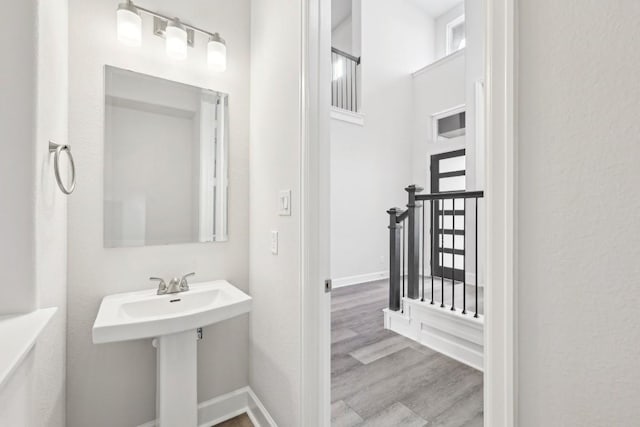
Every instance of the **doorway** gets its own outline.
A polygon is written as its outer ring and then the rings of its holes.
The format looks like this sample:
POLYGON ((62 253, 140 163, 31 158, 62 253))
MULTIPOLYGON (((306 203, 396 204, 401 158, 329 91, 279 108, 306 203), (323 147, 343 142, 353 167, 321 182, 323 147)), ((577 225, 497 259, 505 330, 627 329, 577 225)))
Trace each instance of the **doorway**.
MULTIPOLYGON (((511 302, 514 294, 513 239, 515 228, 515 200, 512 183, 515 175, 514 160, 514 69, 515 59, 514 0, 487 0, 484 29, 487 48, 486 110, 487 114, 486 129, 481 130, 486 136, 486 158, 491 167, 486 171, 487 205, 487 232, 492 238, 488 243, 486 280, 494 285, 488 289, 487 298, 491 306, 491 315, 486 325, 490 332, 485 339, 492 351, 485 365, 486 379, 485 424, 497 427, 514 425, 515 416, 514 335, 513 320, 516 313, 511 302)), ((306 4, 303 32, 306 71, 305 98, 309 100, 303 119, 303 126, 310 131, 304 139, 305 155, 303 159, 303 234, 307 243, 301 249, 305 269, 303 299, 303 379, 302 402, 304 425, 330 426, 330 354, 326 350, 330 341, 330 299, 323 286, 318 287, 329 275, 329 262, 328 225, 323 213, 328 213, 329 196, 327 190, 330 174, 328 145, 330 92, 317 89, 329 85, 331 78, 330 58, 326 54, 330 48, 330 2, 325 0, 309 0, 306 4)))

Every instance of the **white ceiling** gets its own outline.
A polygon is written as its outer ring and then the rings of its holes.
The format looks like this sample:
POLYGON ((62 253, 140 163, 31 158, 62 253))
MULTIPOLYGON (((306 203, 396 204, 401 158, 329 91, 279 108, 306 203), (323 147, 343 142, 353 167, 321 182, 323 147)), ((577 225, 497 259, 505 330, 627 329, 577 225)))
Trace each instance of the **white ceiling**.
POLYGON ((437 18, 454 7, 464 2, 464 0, 412 0, 416 3, 429 15, 433 18, 437 18))
POLYGON ((351 8, 352 0, 332 0, 331 7, 332 5, 332 29, 333 29, 351 14, 351 8))
MULTIPOLYGON (((454 7, 464 2, 464 0, 412 0, 422 8, 429 15, 433 18, 437 18, 454 7)), ((332 8, 332 29, 333 29, 351 14, 351 0, 331 0, 332 8)))

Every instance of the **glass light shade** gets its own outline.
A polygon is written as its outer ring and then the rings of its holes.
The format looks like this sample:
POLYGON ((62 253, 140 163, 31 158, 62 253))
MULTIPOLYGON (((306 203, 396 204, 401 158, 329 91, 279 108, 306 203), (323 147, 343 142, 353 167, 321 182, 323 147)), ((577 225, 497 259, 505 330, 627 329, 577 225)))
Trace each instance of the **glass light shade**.
POLYGON ((124 44, 131 46, 141 46, 142 26, 142 20, 134 5, 130 3, 121 3, 117 10, 117 39, 124 44))
POLYGON ((227 64, 226 51, 226 46, 225 41, 218 37, 212 37, 209 41, 207 46, 208 62, 209 66, 216 72, 225 72, 227 64))
POLYGON ((187 41, 187 32, 181 24, 176 20, 168 23, 165 33, 166 41, 166 55, 172 59, 179 60, 183 60, 187 58, 187 50, 188 46, 187 41))

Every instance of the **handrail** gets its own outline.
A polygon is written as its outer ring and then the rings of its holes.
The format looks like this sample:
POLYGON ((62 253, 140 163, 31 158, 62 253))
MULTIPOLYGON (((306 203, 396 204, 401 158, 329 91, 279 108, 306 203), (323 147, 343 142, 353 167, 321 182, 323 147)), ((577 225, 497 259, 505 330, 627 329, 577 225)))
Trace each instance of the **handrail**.
POLYGON ((484 197, 484 191, 457 191, 453 192, 446 192, 430 194, 416 194, 414 199, 423 201, 430 200, 439 200, 454 199, 480 198, 484 197))
POLYGON ((332 52, 342 56, 355 62, 356 62, 356 64, 360 65, 361 59, 361 57, 356 57, 350 54, 340 50, 332 46, 331 50, 332 52))
POLYGON ((389 218, 390 265, 389 286, 389 309, 394 311, 403 310, 403 298, 426 300, 425 277, 431 277, 430 305, 435 304, 435 276, 440 277, 440 307, 444 309, 445 275, 451 289, 451 310, 456 311, 455 285, 461 284, 463 288, 461 314, 467 314, 466 292, 467 280, 467 247, 471 244, 472 257, 470 263, 474 261, 475 275, 475 291, 474 318, 478 317, 478 213, 480 199, 484 198, 484 191, 455 191, 421 195, 422 187, 411 185, 404 189, 409 193, 406 209, 394 208, 388 210, 389 218), (462 267, 456 267, 456 256, 463 256, 462 267), (456 218, 462 217, 462 227, 456 225, 456 218), (445 265, 445 253, 450 255, 449 265, 445 265), (427 271, 427 248, 429 248, 429 271, 427 271), (455 201, 464 201, 464 206, 457 207, 455 201), (471 233, 466 226, 468 216, 470 221, 471 233), (451 201, 451 207, 446 207, 447 201, 451 201), (405 280, 405 266, 407 275, 405 280))

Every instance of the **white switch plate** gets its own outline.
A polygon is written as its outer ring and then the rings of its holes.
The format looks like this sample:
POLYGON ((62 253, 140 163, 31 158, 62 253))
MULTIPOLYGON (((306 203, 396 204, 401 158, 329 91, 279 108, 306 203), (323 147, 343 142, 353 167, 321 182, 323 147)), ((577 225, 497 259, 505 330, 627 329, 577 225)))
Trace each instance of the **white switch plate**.
POLYGON ((291 190, 282 190, 279 192, 278 207, 279 210, 278 213, 281 216, 291 216, 291 190))
POLYGON ((277 255, 278 253, 278 231, 271 231, 271 250, 272 254, 277 255))

